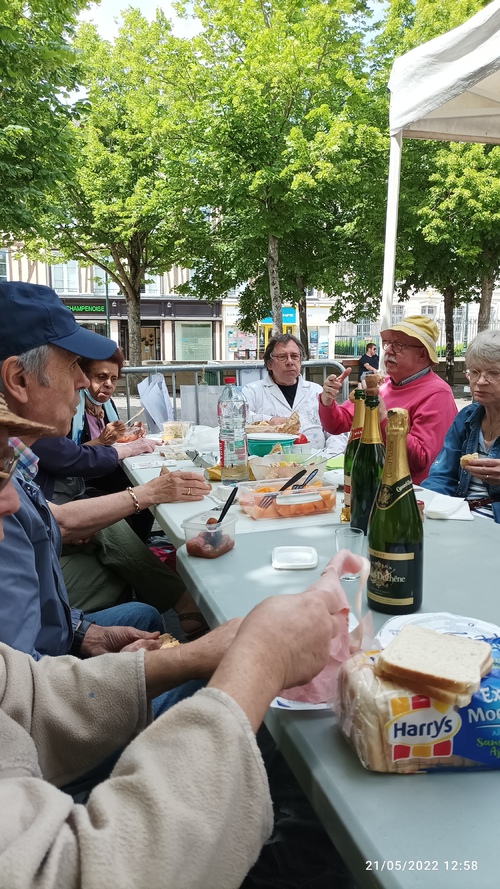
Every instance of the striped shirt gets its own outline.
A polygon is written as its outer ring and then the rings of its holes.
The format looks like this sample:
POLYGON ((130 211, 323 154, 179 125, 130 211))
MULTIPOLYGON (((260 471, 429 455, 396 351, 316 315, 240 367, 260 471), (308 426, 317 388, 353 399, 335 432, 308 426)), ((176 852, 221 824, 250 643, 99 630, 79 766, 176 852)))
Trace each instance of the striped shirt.
MULTIPOLYGON (((466 496, 466 500, 474 500, 489 497, 490 493, 485 483, 472 476, 466 496)), ((490 458, 490 453, 486 448, 482 431, 480 429, 478 444, 478 459, 490 458)), ((471 510, 473 512, 489 518, 494 519, 494 515, 492 505, 490 504, 471 510)))

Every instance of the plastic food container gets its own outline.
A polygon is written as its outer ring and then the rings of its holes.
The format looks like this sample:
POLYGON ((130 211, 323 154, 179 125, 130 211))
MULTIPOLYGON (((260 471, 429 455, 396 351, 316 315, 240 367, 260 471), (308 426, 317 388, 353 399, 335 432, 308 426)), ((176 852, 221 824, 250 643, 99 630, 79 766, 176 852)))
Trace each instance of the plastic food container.
POLYGON ((291 478, 299 469, 304 468, 309 473, 313 468, 317 468, 318 472, 315 479, 322 478, 328 461, 328 457, 319 455, 310 459, 292 454, 269 454, 263 457, 252 457, 250 464, 255 479, 259 481, 264 479, 291 478))
POLYGON ((238 490, 239 502, 242 510, 255 520, 266 519, 286 518, 311 515, 316 515, 333 511, 336 504, 336 485, 331 485, 325 482, 317 481, 297 491, 286 490, 277 494, 282 484, 282 480, 274 482, 256 482, 240 484, 238 490), (269 493, 276 493, 270 505, 266 508, 262 506, 262 502, 269 493))
POLYGON ((221 511, 211 510, 196 515, 182 522, 186 540, 186 550, 190 556, 209 559, 217 558, 233 549, 235 544, 235 528, 237 517, 228 513, 222 522, 218 524, 212 523, 206 524, 209 519, 218 519, 221 511))
POLYGON ((134 424, 134 425, 128 428, 125 434, 121 437, 117 439, 117 443, 127 443, 136 440, 141 437, 145 437, 145 431, 143 425, 134 424))
POLYGON ((183 440, 187 434, 188 431, 193 424, 189 421, 168 421, 163 424, 162 434, 161 436, 163 442, 183 440))
POLYGON ((263 456, 270 453, 274 445, 279 444, 285 449, 291 450, 296 435, 281 433, 247 433, 248 451, 249 455, 263 456))

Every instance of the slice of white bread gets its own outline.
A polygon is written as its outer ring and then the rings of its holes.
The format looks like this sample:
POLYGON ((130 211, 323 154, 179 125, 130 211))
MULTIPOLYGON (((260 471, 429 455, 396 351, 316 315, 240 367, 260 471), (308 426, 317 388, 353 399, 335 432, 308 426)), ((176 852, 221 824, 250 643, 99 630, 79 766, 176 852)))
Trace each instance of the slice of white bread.
MULTIPOLYGON (((437 686, 406 679, 404 681, 405 688, 414 693, 419 695, 423 695, 451 706, 465 707, 470 703, 473 693, 460 693, 448 691, 437 686)), ((380 667, 377 670, 377 676, 390 682, 394 682, 391 676, 386 674, 380 667)))
POLYGON ((467 465, 470 461, 479 459, 479 455, 478 452, 473 452, 475 453, 462 455, 460 459, 460 464, 461 468, 466 468, 467 465))
POLYGON ((468 695, 478 690, 481 678, 491 669, 491 647, 488 643, 466 637, 439 633, 430 629, 408 624, 403 627, 398 634, 380 654, 375 665, 375 672, 394 681, 408 681, 454 693, 468 695))

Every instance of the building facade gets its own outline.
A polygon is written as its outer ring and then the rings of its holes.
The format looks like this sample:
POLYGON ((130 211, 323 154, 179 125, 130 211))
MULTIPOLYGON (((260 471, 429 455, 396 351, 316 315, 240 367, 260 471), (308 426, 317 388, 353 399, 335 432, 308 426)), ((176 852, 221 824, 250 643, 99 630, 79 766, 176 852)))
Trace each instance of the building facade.
MULTIPOLYGON (((163 275, 150 276, 143 289, 141 301, 142 362, 182 362, 229 361, 262 358, 272 330, 271 317, 262 319, 254 333, 243 332, 238 327, 238 291, 230 291, 225 299, 211 303, 176 295, 175 288, 189 280, 189 270, 174 267, 163 275)), ((56 254, 51 264, 18 256, 13 250, 0 248, 0 281, 17 280, 46 285, 53 288, 81 325, 112 338, 120 345, 128 359, 128 325, 126 303, 116 284, 98 267, 80 267, 76 261, 59 262, 56 254)), ((310 289, 307 293, 307 318, 310 358, 339 358, 361 354, 367 341, 373 340, 378 344, 380 329, 378 321, 363 319, 356 323, 342 321, 332 324, 327 321, 333 302, 321 291, 310 289)), ((443 355, 445 346, 444 301, 440 292, 431 289, 415 294, 403 304, 395 303, 392 312, 393 324, 405 315, 424 314, 436 321, 440 331, 438 349, 443 355)), ((476 334, 479 304, 473 303, 456 308, 454 312, 455 352, 461 354, 476 334)), ((282 331, 299 336, 298 313, 294 307, 284 306, 282 313, 282 331)), ((500 289, 496 289, 493 293, 490 327, 500 327, 500 289)))

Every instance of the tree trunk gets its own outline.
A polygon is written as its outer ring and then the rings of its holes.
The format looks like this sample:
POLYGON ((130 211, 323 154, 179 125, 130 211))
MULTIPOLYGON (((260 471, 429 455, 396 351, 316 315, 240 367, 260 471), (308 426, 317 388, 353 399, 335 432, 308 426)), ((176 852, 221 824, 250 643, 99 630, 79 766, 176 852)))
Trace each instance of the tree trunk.
POLYGON ((455 289, 449 284, 444 290, 445 331, 446 347, 446 355, 445 378, 451 388, 454 384, 454 331, 453 314, 455 298, 455 289))
POLYGON ((282 334, 282 305, 280 289, 278 263, 279 249, 279 241, 277 237, 270 234, 268 241, 268 260, 267 260, 272 312, 272 335, 282 334))
POLYGON ((477 332, 487 329, 490 325, 491 309, 492 295, 494 283, 494 277, 491 275, 484 275, 481 280, 481 298, 478 317, 478 325, 477 332))
MULTIPOLYGON (((141 366, 142 362, 141 337, 141 318, 140 305, 140 292, 135 294, 127 293, 126 298, 128 324, 129 346, 129 360, 130 366, 135 367, 141 366)), ((137 395, 137 386, 141 378, 137 375, 129 375, 130 391, 132 395, 137 395)))
POLYGON ((298 304, 299 328, 299 335, 306 359, 310 358, 309 349, 307 317, 307 302, 306 298, 304 276, 298 275, 296 279, 296 284, 297 290, 301 295, 298 304))

